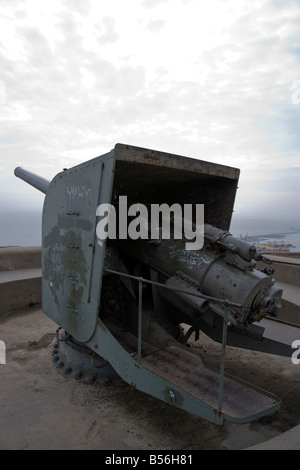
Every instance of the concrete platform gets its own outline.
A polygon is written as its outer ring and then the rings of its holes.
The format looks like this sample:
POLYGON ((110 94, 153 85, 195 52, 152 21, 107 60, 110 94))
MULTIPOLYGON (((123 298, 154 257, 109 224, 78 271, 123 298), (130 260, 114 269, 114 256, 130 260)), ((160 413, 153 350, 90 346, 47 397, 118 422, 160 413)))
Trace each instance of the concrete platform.
MULTIPOLYGON (((279 436, 300 421, 300 409, 294 406, 300 392, 300 379, 299 370, 287 357, 270 360, 269 355, 228 347, 226 370, 280 395, 283 402, 281 410, 266 418, 242 425, 227 423, 220 427, 136 390, 132 386, 112 383, 108 384, 99 381, 93 384, 87 384, 60 374, 53 365, 51 359, 52 344, 55 340, 57 326, 43 314, 40 308, 34 307, 0 315, 0 338, 6 345, 6 364, 0 366, 0 450, 55 450, 156 450, 240 450, 256 445, 271 445, 270 439, 279 436)), ((199 348, 206 360, 214 365, 219 363, 220 346, 201 334, 199 343, 190 345, 199 348)), ((296 431, 289 443, 290 448, 298 448, 298 436, 296 431)), ((280 441, 274 445, 280 448, 280 441)), ((282 445, 287 445, 285 439, 282 445)))
MULTIPOLYGON (((289 357, 280 357, 227 346, 226 371, 279 396, 282 401, 281 409, 272 415, 248 424, 240 425, 225 423, 223 427, 218 427, 197 417, 140 392, 129 386, 122 387, 118 384, 98 382, 93 384, 86 384, 60 374, 53 365, 51 359, 52 346, 58 326, 43 314, 40 306, 32 306, 41 302, 41 268, 37 266, 39 258, 39 248, 26 252, 26 260, 17 259, 22 250, 8 249, 9 260, 0 257, 0 340, 6 343, 6 364, 0 364, 0 450, 37 449, 166 450, 218 450, 222 449, 235 450, 296 450, 300 448, 300 365, 294 365, 289 357)), ((218 368, 220 357, 220 346, 201 333, 199 342, 191 341, 191 346, 199 349, 207 363, 218 368)), ((284 291, 285 308, 287 313, 291 312, 289 304, 299 311, 299 285, 291 285, 281 280, 284 291)), ((287 264, 281 273, 290 276, 297 283, 299 278, 291 274, 287 264)))
POLYGON ((281 434, 272 439, 259 444, 257 444, 245 450, 300 450, 300 425, 298 425, 284 433, 281 434))

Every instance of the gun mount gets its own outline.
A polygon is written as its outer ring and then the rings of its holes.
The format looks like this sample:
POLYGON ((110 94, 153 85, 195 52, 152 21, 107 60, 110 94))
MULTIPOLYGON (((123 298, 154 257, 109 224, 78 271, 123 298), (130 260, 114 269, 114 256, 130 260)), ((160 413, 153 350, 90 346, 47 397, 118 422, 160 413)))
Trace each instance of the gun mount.
POLYGON ((60 173, 50 182, 19 168, 14 171, 16 175, 45 193, 42 224, 42 310, 63 330, 60 339, 53 349, 53 363, 65 373, 78 377, 86 371, 96 377, 120 377, 140 390, 218 424, 224 421, 247 422, 275 411, 280 407, 280 398, 224 373, 224 357, 226 344, 278 354, 290 355, 290 348, 264 336, 264 328, 258 325, 264 316, 275 316, 280 307, 281 290, 277 288, 270 274, 255 269, 257 259, 267 261, 252 245, 233 237, 229 231, 240 170, 226 166, 141 148, 118 144, 111 152, 60 173), (127 239, 123 237, 102 240, 97 237, 98 207, 102 204, 114 204, 121 195, 126 195, 130 204, 144 204, 146 208, 153 204, 204 205, 204 243, 202 249, 186 251, 183 239, 127 239), (207 367, 198 353, 185 345, 193 330, 197 335, 200 330, 223 344, 220 373, 207 367), (191 325, 185 336, 181 324, 191 325))

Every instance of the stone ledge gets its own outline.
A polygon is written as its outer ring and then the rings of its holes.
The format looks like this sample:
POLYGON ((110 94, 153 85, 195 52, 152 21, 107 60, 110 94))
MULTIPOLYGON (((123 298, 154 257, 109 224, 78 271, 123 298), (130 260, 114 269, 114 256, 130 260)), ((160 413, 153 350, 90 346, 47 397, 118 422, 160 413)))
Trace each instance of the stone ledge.
POLYGON ((37 305, 42 303, 42 281, 41 268, 37 268, 35 269, 18 270, 10 271, 0 272, 0 296, 1 300, 0 307, 0 314, 15 310, 21 309, 28 306, 37 305))
POLYGON ((12 246, 8 246, 6 247, 0 247, 0 272, 5 271, 41 268, 41 246, 26 247, 12 246))

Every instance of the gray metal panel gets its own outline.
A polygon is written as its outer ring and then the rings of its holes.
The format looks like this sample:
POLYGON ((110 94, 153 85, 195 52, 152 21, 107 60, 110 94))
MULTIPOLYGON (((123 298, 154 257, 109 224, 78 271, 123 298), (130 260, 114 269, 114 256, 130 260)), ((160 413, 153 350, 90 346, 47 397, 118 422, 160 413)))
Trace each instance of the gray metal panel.
POLYGON ((42 284, 43 312, 80 342, 86 342, 93 334, 96 324, 99 311, 102 277, 105 249, 105 243, 101 244, 97 243, 96 228, 96 209, 100 203, 110 203, 114 163, 114 153, 110 152, 85 163, 59 173, 52 181, 47 191, 44 204, 42 234, 43 241, 42 262, 43 280, 42 284))
POLYGON ((236 168, 192 158, 171 154, 164 152, 121 144, 116 144, 114 151, 116 163, 114 182, 114 194, 119 195, 127 195, 131 203, 141 202, 147 206, 154 203, 166 203, 170 205, 175 202, 181 204, 204 204, 205 218, 205 223, 211 224, 224 230, 228 230, 230 226, 240 171, 236 168))
POLYGON ((165 167, 169 169, 184 170, 196 174, 201 174, 215 176, 237 180, 239 177, 240 170, 236 168, 220 164, 213 163, 202 160, 155 150, 123 144, 120 143, 115 145, 116 160, 127 162, 134 162, 154 166, 165 167))
MULTIPOLYGON (((88 345, 98 354, 107 359, 119 375, 127 382, 134 385, 138 389, 173 405, 190 412, 216 424, 221 425, 224 420, 241 423, 249 422, 278 410, 280 405, 280 399, 272 394, 227 374, 225 376, 224 399, 224 409, 218 410, 219 371, 215 371, 205 366, 197 352, 182 346, 172 338, 166 348, 158 348, 153 352, 154 347, 148 344, 143 344, 143 349, 145 356, 139 365, 137 361, 137 356, 134 352, 132 338, 129 342, 129 349, 124 347, 128 345, 126 336, 122 331, 121 336, 111 332, 99 318, 95 332, 88 345)), ((137 339, 135 345, 135 353, 137 350, 137 339)))

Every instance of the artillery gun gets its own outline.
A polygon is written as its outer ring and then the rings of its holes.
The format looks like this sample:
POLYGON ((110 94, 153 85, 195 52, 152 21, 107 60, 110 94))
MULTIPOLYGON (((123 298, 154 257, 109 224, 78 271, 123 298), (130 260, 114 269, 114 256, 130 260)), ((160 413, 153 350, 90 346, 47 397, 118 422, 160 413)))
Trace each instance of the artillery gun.
POLYGON ((264 336, 265 329, 258 324, 264 317, 275 316, 280 308, 281 290, 277 288, 270 270, 256 270, 256 260, 268 261, 253 246, 230 235, 229 230, 239 176, 239 169, 222 165, 117 143, 112 151, 57 174, 51 182, 19 167, 15 169, 15 174, 45 194, 42 222, 42 311, 58 325, 60 334, 52 352, 53 363, 63 372, 74 377, 121 379, 142 391, 217 424, 222 424, 225 420, 243 423, 276 411, 280 405, 280 399, 271 393, 256 387, 226 373, 224 369, 226 344, 278 354, 291 356, 291 346, 264 336), (100 239, 97 235, 100 205, 114 206, 119 217, 121 209, 117 202, 125 195, 129 204, 180 206, 201 204, 204 208, 204 242, 202 248, 186 250, 185 238, 168 237, 127 239, 123 236, 100 239), (198 338, 200 330, 222 344, 220 371, 208 367, 195 349, 188 347, 187 340, 194 331, 198 338), (186 333, 182 324, 190 326, 186 333))

